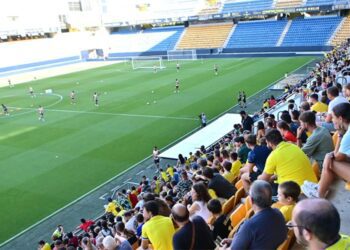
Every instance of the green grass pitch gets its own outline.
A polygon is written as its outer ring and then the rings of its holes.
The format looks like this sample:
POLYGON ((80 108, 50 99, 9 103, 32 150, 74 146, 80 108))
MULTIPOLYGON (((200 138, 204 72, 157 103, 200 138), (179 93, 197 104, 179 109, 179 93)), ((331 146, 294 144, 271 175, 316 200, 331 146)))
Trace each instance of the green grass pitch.
POLYGON ((311 57, 298 57, 294 58, 259 58, 241 59, 201 60, 181 63, 181 71, 177 73, 175 67, 176 62, 164 62, 167 68, 154 74, 152 69, 132 70, 130 64, 122 63, 85 71, 30 82, 10 88, 0 88, 0 101, 10 107, 11 116, 0 115, 0 241, 2 242, 122 171, 151 154, 152 147, 156 145, 161 148, 199 126, 198 115, 204 111, 209 119, 214 117, 236 104, 238 91, 245 90, 248 96, 253 94, 290 72, 310 61, 311 57), (36 110, 39 104, 46 108, 45 122, 40 122, 36 110), (92 95, 95 90, 100 94, 100 107, 95 107, 92 100, 92 95), (77 94, 77 105, 71 105, 69 95, 73 89, 77 94), (180 94, 174 94, 176 77, 180 80, 180 94), (52 88, 56 95, 40 95, 44 90, 52 88), (36 93, 36 98, 31 98, 27 92, 30 85, 36 93), (215 76, 213 70, 215 62, 219 67, 219 75, 215 76))

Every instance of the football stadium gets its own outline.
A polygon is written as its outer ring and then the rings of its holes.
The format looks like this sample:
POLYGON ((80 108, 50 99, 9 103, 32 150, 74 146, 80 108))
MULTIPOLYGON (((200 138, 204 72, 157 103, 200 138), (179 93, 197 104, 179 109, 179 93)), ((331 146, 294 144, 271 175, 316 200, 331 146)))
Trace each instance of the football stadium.
POLYGON ((103 0, 3 0, 0 15, 0 249, 86 250, 145 249, 165 250, 199 249, 275 249, 282 250, 321 249, 338 250, 350 248, 350 0, 133 0, 125 1, 103 0))

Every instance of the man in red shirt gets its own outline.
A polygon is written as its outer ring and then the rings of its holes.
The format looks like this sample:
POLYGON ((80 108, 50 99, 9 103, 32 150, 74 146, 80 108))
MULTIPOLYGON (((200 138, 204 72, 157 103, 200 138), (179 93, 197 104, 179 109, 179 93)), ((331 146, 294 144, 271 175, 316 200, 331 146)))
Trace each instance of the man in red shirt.
POLYGON ((94 224, 94 221, 92 220, 86 220, 83 218, 79 221, 81 221, 81 223, 77 228, 77 229, 79 228, 86 232, 90 231, 89 230, 89 227, 94 224))

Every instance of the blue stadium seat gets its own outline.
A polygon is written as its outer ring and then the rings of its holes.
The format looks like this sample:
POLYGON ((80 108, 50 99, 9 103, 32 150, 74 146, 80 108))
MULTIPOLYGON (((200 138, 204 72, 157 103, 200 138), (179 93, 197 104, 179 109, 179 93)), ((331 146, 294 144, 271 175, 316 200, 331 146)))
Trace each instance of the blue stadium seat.
POLYGON ((169 28, 165 28, 153 29, 146 31, 149 32, 164 32, 175 31, 175 33, 169 37, 159 43, 153 47, 149 50, 147 51, 162 51, 173 50, 184 29, 183 27, 171 27, 169 28))
POLYGON ((262 47, 275 47, 277 42, 287 23, 287 21, 257 21, 241 22, 237 25, 235 30, 232 35, 226 47, 229 48, 239 48, 262 47))
POLYGON ((328 5, 345 4, 349 2, 346 0, 307 0, 306 4, 304 5, 307 6, 317 6, 328 5))
POLYGON ((244 12, 249 11, 247 12, 259 11, 268 9, 272 9, 273 4, 273 0, 237 0, 233 1, 227 1, 224 5, 222 11, 222 13, 240 12, 244 12))
POLYGON ((342 19, 341 17, 331 16, 333 17, 322 17, 302 19, 294 19, 283 41, 282 46, 286 47, 301 46, 325 46, 338 26, 342 19))

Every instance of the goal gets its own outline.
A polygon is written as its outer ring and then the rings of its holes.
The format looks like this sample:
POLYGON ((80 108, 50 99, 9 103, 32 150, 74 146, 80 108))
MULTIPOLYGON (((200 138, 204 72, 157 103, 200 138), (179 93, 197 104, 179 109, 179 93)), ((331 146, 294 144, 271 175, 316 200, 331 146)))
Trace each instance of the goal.
POLYGON ((163 64, 163 62, 162 57, 133 57, 131 61, 132 67, 134 70, 139 69, 153 69, 155 68, 160 69, 164 69, 165 67, 163 64))
POLYGON ((167 50, 168 61, 181 60, 196 60, 197 58, 196 50, 169 50, 168 52, 167 50))

